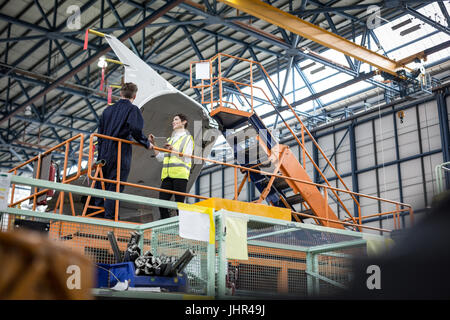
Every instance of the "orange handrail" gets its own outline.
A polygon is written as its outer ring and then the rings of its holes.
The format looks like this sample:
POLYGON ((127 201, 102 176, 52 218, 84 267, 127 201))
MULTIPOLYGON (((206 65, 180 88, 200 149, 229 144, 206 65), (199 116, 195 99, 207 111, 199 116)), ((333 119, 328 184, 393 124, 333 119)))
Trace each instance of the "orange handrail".
MULTIPOLYGON (((84 134, 80 133, 72 137, 45 151, 13 168, 8 171, 10 174, 12 171, 15 176, 17 174, 17 170, 33 162, 34 161, 38 160, 37 166, 36 179, 39 179, 40 177, 41 158, 52 153, 54 151, 59 149, 64 146, 65 148, 63 175, 62 183, 69 183, 77 179, 81 176, 81 167, 83 155, 84 139, 84 134), (80 138, 80 143, 78 155, 78 160, 77 171, 76 175, 66 180, 66 174, 68 161, 68 157, 69 147, 70 143, 78 139, 80 138)), ((45 189, 38 192, 33 193, 29 196, 25 198, 18 201, 14 202, 15 185, 14 183, 13 185, 9 207, 12 207, 26 200, 33 198, 33 210, 37 209, 36 208, 37 202, 37 197, 42 194, 46 193, 50 189, 45 189)), ((64 192, 61 192, 58 199, 59 201, 63 201, 64 196, 64 192)), ((62 213, 62 209, 60 207, 60 213, 62 213)))
MULTIPOLYGON (((366 215, 361 218, 362 220, 370 218, 382 216, 386 215, 390 215, 399 214, 399 213, 409 211, 409 208, 404 208, 406 209, 402 209, 385 212, 379 213, 374 214, 366 215)), ((344 219, 343 221, 348 221, 352 219, 346 218, 348 219, 344 219)))
MULTIPOLYGON (((277 178, 280 178, 324 188, 340 192, 348 193, 352 195, 385 202, 401 206, 409 207, 410 213, 412 212, 412 207, 407 204, 391 200, 368 195, 355 192, 330 186, 294 178, 270 172, 245 167, 235 164, 222 162, 217 160, 209 159, 194 155, 186 154, 179 152, 157 147, 155 145, 154 149, 161 152, 172 153, 176 154, 181 157, 186 157, 225 166, 231 167, 235 170, 240 169, 242 171, 252 172, 277 178)), ((88 178, 94 180, 109 183, 114 183, 117 185, 121 185, 175 194, 202 199, 208 199, 207 197, 164 189, 148 186, 135 184, 118 180, 105 179, 92 176, 92 167, 90 162, 88 165, 88 178)), ((317 219, 323 221, 336 222, 350 226, 355 226, 359 228, 365 228, 382 231, 390 231, 385 229, 364 226, 360 223, 349 223, 344 220, 334 220, 292 211, 293 214, 300 215, 311 218, 317 219)), ((94 133, 90 136, 90 145, 92 145, 94 137, 111 140, 123 143, 127 143, 132 145, 136 145, 142 147, 139 143, 123 139, 103 135, 94 133)), ((235 195, 239 193, 238 190, 242 188, 237 186, 237 179, 235 179, 235 195)), ((91 161, 92 148, 90 147, 89 161, 91 161)), ((120 154, 121 149, 117 150, 120 154)), ((413 219, 411 214, 411 222, 413 219)))

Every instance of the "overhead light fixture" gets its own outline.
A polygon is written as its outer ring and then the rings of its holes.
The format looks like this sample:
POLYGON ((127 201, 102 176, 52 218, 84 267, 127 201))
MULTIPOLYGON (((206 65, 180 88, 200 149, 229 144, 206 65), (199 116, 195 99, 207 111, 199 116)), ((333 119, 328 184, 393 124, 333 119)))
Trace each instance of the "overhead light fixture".
POLYGON ((391 27, 391 29, 395 31, 396 30, 412 22, 412 19, 410 18, 402 22, 400 22, 400 23, 396 25, 391 27))
POLYGON ((315 62, 311 62, 313 63, 308 64, 303 67, 301 67, 302 72, 303 71, 317 64, 315 62))
POLYGON ((24 115, 28 117, 32 115, 31 106, 27 106, 25 109, 24 115))
POLYGON ((99 59, 98 64, 97 64, 99 68, 106 68, 107 66, 106 58, 103 56, 102 55, 99 59))
POLYGON ((401 31, 400 34, 402 36, 404 36, 411 33, 416 31, 420 29, 421 29, 421 25, 419 24, 417 25, 416 25, 408 29, 401 31))
POLYGON ((381 82, 385 80, 384 79, 382 75, 380 74, 376 74, 373 78, 374 82, 375 81, 381 82))
POLYGON ((312 74, 310 75, 315 74, 324 70, 325 70, 325 66, 323 66, 319 68, 311 71, 310 74, 312 74))

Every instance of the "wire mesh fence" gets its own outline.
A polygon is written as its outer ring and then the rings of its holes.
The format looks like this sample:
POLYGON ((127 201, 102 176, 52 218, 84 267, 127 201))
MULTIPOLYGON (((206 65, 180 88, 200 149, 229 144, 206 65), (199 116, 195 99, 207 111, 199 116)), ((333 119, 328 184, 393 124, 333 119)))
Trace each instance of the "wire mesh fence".
POLYGON ((126 249, 130 234, 134 229, 130 223, 130 228, 123 227, 121 228, 82 223, 62 221, 57 220, 57 214, 54 220, 30 216, 22 216, 11 214, 3 214, 1 222, 1 231, 12 231, 20 228, 33 229, 47 234, 50 240, 54 240, 73 250, 81 253, 89 257, 93 263, 104 263, 111 264, 116 262, 112 249, 107 236, 108 232, 114 232, 121 255, 123 256, 126 249))
POLYGON ((332 296, 341 292, 351 282, 352 270, 352 258, 364 256, 366 249, 363 242, 357 246, 353 244, 361 240, 362 236, 348 231, 338 232, 328 228, 319 228, 291 222, 248 215, 247 232, 247 239, 248 260, 227 259, 223 254, 223 249, 226 229, 219 227, 227 217, 224 211, 218 211, 216 215, 216 242, 214 246, 207 242, 192 240, 180 237, 178 217, 143 225, 131 223, 97 223, 65 221, 59 214, 50 219, 42 219, 38 214, 27 216, 15 214, 1 214, 0 231, 10 231, 20 228, 33 228, 47 233, 49 238, 87 256, 96 264, 116 264, 114 252, 108 238, 108 232, 114 232, 120 254, 124 256, 132 233, 138 232, 142 235, 139 244, 142 253, 149 252, 156 257, 181 257, 187 250, 191 250, 196 254, 183 271, 186 275, 187 281, 186 293, 202 295, 211 295, 211 285, 213 293, 224 292, 220 298, 265 298, 270 299, 299 298, 313 296, 332 296))
POLYGON ((178 219, 170 223, 148 229, 143 232, 143 252, 150 251, 153 256, 180 257, 188 250, 192 250, 196 254, 183 271, 187 276, 188 281, 189 293, 203 295, 207 294, 208 271, 207 270, 207 243, 200 241, 186 239, 179 236, 179 226, 178 219))
POLYGON ((362 238, 355 233, 339 233, 322 229, 302 227, 298 224, 294 224, 290 222, 269 222, 253 215, 247 223, 248 260, 241 260, 221 258, 218 263, 226 264, 225 270, 226 286, 225 297, 246 297, 276 299, 293 298, 302 298, 310 296, 324 296, 338 294, 348 285, 352 275, 352 258, 365 254, 365 245, 356 248, 345 248, 347 243, 351 246, 362 238), (330 247, 330 251, 315 253, 315 249, 325 248, 330 247), (332 250, 333 246, 345 247, 337 250, 332 250))
POLYGON ((366 256, 366 245, 352 248, 331 251, 317 254, 317 272, 321 278, 316 278, 317 284, 317 290, 315 293, 316 296, 325 297, 339 297, 349 286, 352 280, 352 263, 354 258, 366 256))
MULTIPOLYGON (((59 215, 55 215, 55 219, 45 219, 34 216, 23 216, 5 213, 0 215, 0 232, 12 231, 22 228, 31 229, 47 234, 50 240, 54 240, 67 247, 88 257, 95 264, 114 264, 118 262, 108 237, 108 232, 113 232, 118 246, 120 257, 124 258, 131 235, 138 230, 138 224, 130 223, 120 223, 121 227, 114 227, 85 223, 71 222, 58 220, 59 215)), ((141 248, 141 253, 150 252, 156 257, 172 257, 179 258, 189 249, 196 253, 194 257, 183 271, 187 277, 188 284, 186 288, 188 294, 207 295, 208 272, 207 265, 207 243, 198 241, 181 238, 179 235, 178 220, 160 226, 150 227, 142 231, 141 248)))

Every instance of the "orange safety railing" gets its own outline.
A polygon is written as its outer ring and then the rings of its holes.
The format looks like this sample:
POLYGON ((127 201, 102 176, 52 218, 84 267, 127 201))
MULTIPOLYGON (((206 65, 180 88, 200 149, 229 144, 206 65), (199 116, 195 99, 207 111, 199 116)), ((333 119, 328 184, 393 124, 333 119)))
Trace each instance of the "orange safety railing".
MULTIPOLYGON (((89 159, 87 176, 94 181, 99 181, 105 183, 111 183, 116 185, 116 191, 119 192, 121 185, 126 186, 155 191, 181 195, 204 200, 209 198, 203 196, 143 185, 128 182, 120 181, 120 170, 121 148, 122 144, 125 143, 142 147, 139 143, 123 139, 97 134, 92 134, 90 138, 89 159), (107 179, 92 175, 93 163, 93 147, 95 137, 115 141, 117 142, 117 152, 118 156, 117 167, 117 176, 116 180, 107 179)), ((187 154, 158 147, 153 148, 160 152, 174 153, 181 157, 187 157, 219 165, 230 167, 234 169, 235 176, 234 183, 234 199, 236 199, 245 182, 248 181, 248 174, 252 172, 273 177, 276 177, 329 189, 334 191, 348 193, 354 196, 364 197, 393 204, 397 206, 404 206, 409 208, 411 223, 414 223, 412 207, 407 204, 363 194, 316 183, 302 180, 273 173, 246 167, 230 163, 227 163, 216 160, 204 158, 199 156, 187 154), (238 181, 237 176, 238 170, 246 174, 243 180, 238 187, 238 181)), ((348 222, 345 220, 335 220, 316 216, 298 212, 292 211, 292 215, 333 223, 339 223, 347 226, 366 229, 386 232, 390 232, 391 230, 367 226, 361 224, 348 222)), ((404 209, 399 209, 379 215, 392 215, 396 218, 404 209)), ((119 211, 118 200, 116 200, 115 215, 115 220, 118 221, 118 215, 119 211)), ((395 228, 399 228, 400 224, 395 223, 395 228)))
MULTIPOLYGON (((51 155, 51 153, 64 147, 64 164, 62 178, 61 182, 67 184, 77 179, 81 176, 82 172, 81 168, 83 156, 84 140, 84 134, 78 134, 67 140, 26 161, 23 163, 8 171, 16 175, 19 169, 37 160, 37 166, 35 178, 40 180, 41 174, 41 159, 45 156, 51 155), (67 168, 69 157, 70 143, 80 139, 79 146, 78 156, 77 173, 69 178, 67 176, 67 168)), ((33 198, 33 210, 37 209, 36 208, 38 195, 39 196, 46 193, 50 190, 46 189, 36 192, 31 192, 30 196, 24 198, 14 202, 15 190, 15 184, 12 185, 11 199, 9 207, 13 207, 29 199, 33 198)), ((57 202, 59 206, 59 212, 61 215, 64 199, 64 192, 60 192, 57 202)), ((69 192, 69 197, 73 211, 73 201, 72 194, 69 192)), ((56 211, 58 206, 55 206, 55 213, 56 211)))
MULTIPOLYGON (((126 143, 141 146, 141 145, 135 142, 127 140, 99 134, 92 134, 90 137, 89 158, 88 167, 88 173, 87 171, 88 178, 94 181, 99 181, 103 183, 111 183, 116 185, 116 192, 120 192, 120 186, 127 186, 150 190, 169 193, 202 199, 209 199, 206 197, 170 190, 162 189, 160 188, 126 182, 120 180, 121 166, 121 153, 122 143, 126 143), (116 141, 117 143, 117 176, 116 180, 107 179, 100 177, 92 175, 93 150, 92 146, 94 145, 94 137, 116 141)), ((118 221, 119 205, 119 200, 116 200, 115 213, 115 220, 118 221)), ((160 151, 169 152, 169 150, 154 147, 155 149, 160 151)))
POLYGON ((233 102, 224 100, 223 99, 222 90, 223 92, 223 82, 229 82, 233 84, 240 93, 244 96, 244 95, 238 85, 244 86, 248 86, 250 89, 250 107, 252 114, 254 110, 254 89, 258 87, 253 86, 253 66, 259 64, 251 60, 246 59, 242 58, 236 58, 242 61, 248 62, 250 65, 250 83, 248 84, 235 81, 222 77, 222 61, 221 57, 224 56, 235 58, 235 57, 220 53, 212 58, 208 60, 203 60, 190 63, 190 88, 196 88, 201 89, 201 104, 211 104, 211 112, 214 108, 214 104, 218 104, 219 106, 223 106, 223 104, 231 104, 235 109, 239 109, 233 102), (201 79, 201 85, 193 85, 192 76, 193 73, 192 66, 198 63, 209 63, 209 83, 206 83, 206 79, 201 79), (213 75, 213 63, 217 60, 219 74, 215 78, 213 75), (214 100, 214 87, 217 83, 219 87, 219 100, 214 100), (209 87, 210 100, 205 100, 205 89, 209 87))
MULTIPOLYGON (((126 143, 143 147, 135 142, 131 141, 98 134, 92 134, 90 138, 89 153, 87 169, 82 169, 84 135, 80 134, 65 141, 37 156, 17 166, 9 171, 16 175, 19 169, 37 160, 38 161, 36 178, 40 178, 40 164, 41 158, 65 146, 64 169, 61 183, 69 183, 78 179, 81 175, 85 175, 93 181, 90 187, 94 187, 94 181, 99 181, 102 183, 111 183, 116 184, 116 191, 119 191, 121 185, 162 192, 181 195, 204 200, 209 198, 203 196, 170 190, 149 186, 120 181, 120 178, 115 180, 105 179, 101 175, 96 174, 92 175, 92 171, 95 167, 97 174, 104 163, 100 162, 94 162, 94 137, 113 140, 118 142, 118 156, 117 177, 120 177, 120 170, 121 148, 122 143, 126 143), (68 178, 66 173, 67 169, 69 149, 69 144, 77 139, 80 139, 80 144, 78 156, 77 172, 68 178)), ((239 194, 246 182, 250 182, 249 177, 250 172, 258 173, 272 177, 276 177, 324 188, 340 192, 348 193, 354 196, 364 197, 392 204, 396 206, 396 210, 362 217, 361 221, 366 218, 378 216, 387 216, 392 215, 394 219, 394 229, 400 228, 400 215, 402 212, 409 211, 412 224, 414 222, 413 211, 411 206, 407 204, 354 192, 329 186, 284 176, 270 172, 265 172, 251 167, 249 168, 238 165, 205 158, 198 156, 185 154, 163 148, 155 147, 154 149, 161 152, 174 153, 182 157, 188 157, 215 164, 233 168, 235 176, 234 199, 238 199, 239 194), (244 174, 244 178, 238 186, 238 169, 244 174), (408 209, 400 209, 401 205, 408 209)), ((291 211, 294 217, 299 216, 305 218, 311 218, 317 221, 342 224, 346 226, 386 232, 390 232, 391 230, 362 225, 361 223, 348 222, 352 219, 340 220, 336 220, 320 217, 299 212, 291 211)), ((8 207, 13 207, 27 200, 33 198, 33 210, 36 210, 36 200, 39 195, 46 193, 48 189, 33 193, 29 196, 14 202, 14 195, 15 185, 13 183, 11 201, 8 207)), ((54 212, 55 213, 59 207, 59 214, 63 214, 63 209, 64 193, 60 193, 54 212)), ((70 193, 69 193, 72 215, 75 215, 73 201, 70 193)), ((118 200, 116 204, 115 220, 118 221, 118 200)))
MULTIPOLYGON (((260 87, 253 85, 253 65, 258 66, 264 73, 266 77, 271 83, 273 87, 277 88, 275 84, 263 66, 258 62, 243 58, 229 55, 220 53, 208 60, 195 61, 190 63, 190 84, 191 88, 202 88, 202 104, 211 104, 211 111, 218 107, 222 107, 224 103, 230 103, 222 99, 223 82, 227 82, 233 84, 245 99, 245 97, 238 85, 250 87, 250 103, 246 98, 245 100, 250 104, 251 112, 254 113, 254 99, 255 89, 260 91, 270 105, 277 111, 277 108, 267 95, 264 90, 260 87), (250 81, 248 84, 235 81, 231 79, 222 77, 222 57, 238 60, 250 64, 250 81), (206 84, 202 78, 201 85, 194 85, 192 77, 193 65, 199 63, 210 63, 210 76, 209 83, 206 84), (219 100, 214 100, 213 93, 214 87, 217 83, 219 87, 219 100), (213 63, 217 61, 218 67, 218 76, 214 77, 212 72, 213 68, 213 63), (209 87, 210 95, 210 100, 205 102, 204 95, 204 89, 209 87)), ((302 155, 302 163, 304 168, 306 168, 306 156, 318 173, 328 186, 332 186, 324 174, 305 147, 305 133, 309 138, 320 153, 339 181, 344 186, 345 190, 350 191, 346 184, 322 149, 284 96, 280 92, 280 96, 293 114, 296 119, 301 126, 301 141, 281 115, 280 117, 284 124, 298 144, 301 149, 302 155)), ((356 223, 356 220, 350 212, 334 189, 330 189, 343 209, 353 222, 356 223)), ((353 194, 349 193, 357 207, 359 219, 359 224, 361 224, 361 207, 359 202, 353 194)), ((233 104, 236 109, 238 108, 233 104)))

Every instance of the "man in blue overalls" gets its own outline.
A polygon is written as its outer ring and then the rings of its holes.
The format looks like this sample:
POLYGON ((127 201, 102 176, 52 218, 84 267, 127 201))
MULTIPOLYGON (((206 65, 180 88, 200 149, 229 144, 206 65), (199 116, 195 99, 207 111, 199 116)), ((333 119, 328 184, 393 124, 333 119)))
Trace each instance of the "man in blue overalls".
MULTIPOLYGON (((142 132, 144 121, 141 112, 137 106, 133 104, 138 88, 134 83, 129 82, 123 85, 120 92, 121 99, 113 105, 106 108, 101 116, 98 129, 98 133, 104 135, 129 140, 133 138, 148 149, 152 146, 148 139, 142 132)), ((106 163, 102 170, 105 179, 116 180, 117 176, 117 165, 118 145, 116 141, 98 138, 98 160, 104 159, 106 163)), ((120 180, 126 183, 130 170, 132 155, 132 145, 127 143, 122 143, 121 156, 120 180)), ((96 198, 94 205, 105 208, 104 218, 109 219, 114 219, 115 215, 115 200, 96 198)), ((116 191, 116 184, 110 183, 105 183, 105 190, 116 191)), ((97 181, 96 188, 100 189, 101 185, 97 181)), ((120 186, 120 192, 124 190, 124 186, 120 186)))

